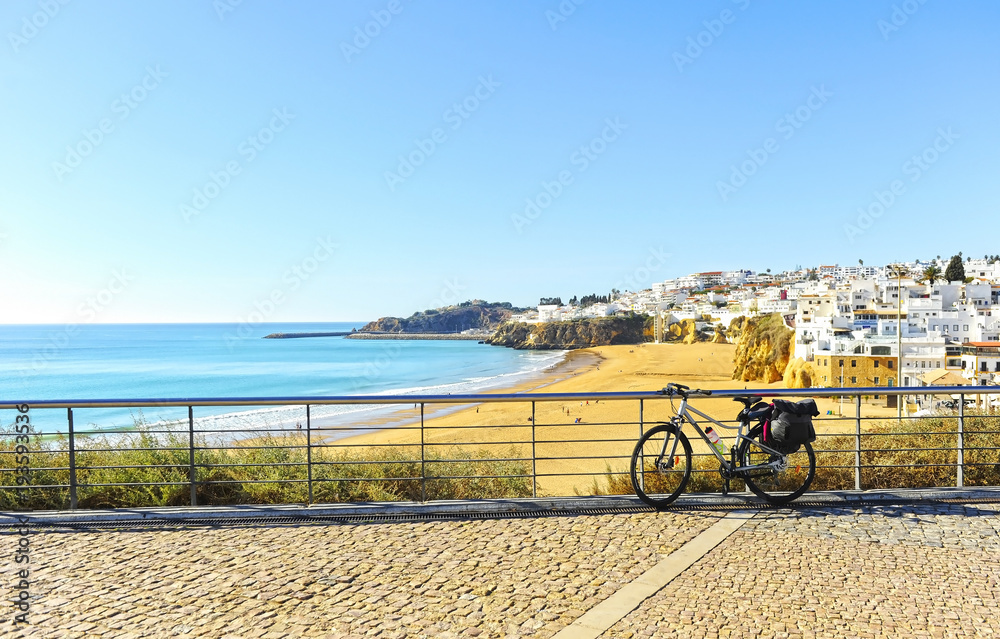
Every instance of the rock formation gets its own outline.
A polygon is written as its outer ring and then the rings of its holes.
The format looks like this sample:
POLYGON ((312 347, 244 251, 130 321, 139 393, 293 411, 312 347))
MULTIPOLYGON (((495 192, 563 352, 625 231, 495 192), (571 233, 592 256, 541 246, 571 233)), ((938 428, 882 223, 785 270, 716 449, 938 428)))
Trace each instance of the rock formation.
POLYGON ((485 343, 521 349, 549 350, 556 349, 575 349, 597 346, 623 344, 637 344, 647 341, 647 318, 640 316, 628 316, 528 324, 508 321, 500 325, 496 331, 485 343))
POLYGON ((748 318, 742 316, 733 320, 728 331, 731 339, 735 340, 736 346, 733 379, 744 381, 759 381, 770 383, 782 380, 791 355, 794 332, 785 326, 781 315, 775 314, 761 317, 748 318))
POLYGON ((783 377, 785 388, 811 388, 816 377, 816 371, 812 364, 800 358, 794 358, 787 363, 783 377))
POLYGON ((409 318, 384 317, 365 325, 360 332, 413 333, 457 333, 465 330, 474 329, 492 331, 505 321, 509 319, 512 313, 524 310, 515 308, 509 303, 489 303, 478 299, 456 305, 414 313, 409 318))

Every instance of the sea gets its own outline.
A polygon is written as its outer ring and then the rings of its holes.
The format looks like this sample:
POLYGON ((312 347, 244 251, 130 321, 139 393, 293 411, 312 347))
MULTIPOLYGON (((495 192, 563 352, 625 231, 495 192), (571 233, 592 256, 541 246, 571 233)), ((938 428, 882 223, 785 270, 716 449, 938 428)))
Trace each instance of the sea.
MULTIPOLYGON (((476 393, 533 380, 563 359, 563 352, 531 352, 480 344, 473 340, 369 340, 328 337, 262 339, 270 333, 348 332, 364 323, 335 322, 331 323, 180 324, 0 325, 0 401, 29 403, 40 400, 253 398, 362 395, 436 395, 476 393)), ((199 406, 194 408, 198 429, 213 432, 282 431, 305 423, 303 406, 199 406)), ((139 423, 149 426, 187 424, 187 407, 148 407, 136 408, 74 408, 75 431, 127 431, 139 423)), ((311 424, 321 426, 382 421, 399 410, 399 405, 312 405, 311 424)), ((67 409, 32 408, 32 425, 44 434, 67 433, 67 409)), ((7 427, 14 421, 13 410, 3 410, 2 424, 7 427)))

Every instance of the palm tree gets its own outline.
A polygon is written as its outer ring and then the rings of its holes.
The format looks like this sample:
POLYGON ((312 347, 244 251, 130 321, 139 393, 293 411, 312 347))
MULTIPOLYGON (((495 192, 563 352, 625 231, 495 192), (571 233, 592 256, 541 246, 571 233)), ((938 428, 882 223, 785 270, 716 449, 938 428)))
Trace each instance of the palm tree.
POLYGON ((925 268, 922 274, 922 280, 926 281, 932 287, 935 281, 943 279, 943 273, 939 266, 932 265, 926 268, 925 268))

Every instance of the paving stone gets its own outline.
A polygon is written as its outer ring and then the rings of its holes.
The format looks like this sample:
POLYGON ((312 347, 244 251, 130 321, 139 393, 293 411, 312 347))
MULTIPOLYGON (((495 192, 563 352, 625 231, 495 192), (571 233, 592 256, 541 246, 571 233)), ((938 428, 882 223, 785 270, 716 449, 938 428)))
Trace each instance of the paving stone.
POLYGON ((445 637, 551 636, 591 605, 601 601, 717 521, 725 513, 678 511, 671 512, 453 521, 129 531, 39 532, 32 547, 36 571, 31 594, 39 596, 24 637, 239 637, 243 638, 384 636, 445 637))
POLYGON ((849 508, 764 511, 602 635, 605 639, 634 636, 679 637, 711 636, 728 637, 899 637, 983 636, 1000 633, 1000 523, 995 505, 892 505, 849 508))

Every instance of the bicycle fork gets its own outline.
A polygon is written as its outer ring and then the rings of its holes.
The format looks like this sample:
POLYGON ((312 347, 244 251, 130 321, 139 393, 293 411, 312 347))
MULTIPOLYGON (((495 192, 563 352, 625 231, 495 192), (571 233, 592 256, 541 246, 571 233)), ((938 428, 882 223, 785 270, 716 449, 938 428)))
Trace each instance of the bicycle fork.
POLYGON ((664 442, 657 461, 656 466, 657 470, 663 472, 672 469, 675 464, 677 446, 679 442, 679 438, 677 435, 683 422, 679 423, 672 419, 672 424, 675 428, 675 432, 672 441, 670 453, 667 456, 666 447, 667 449, 668 438, 664 438, 664 442))

